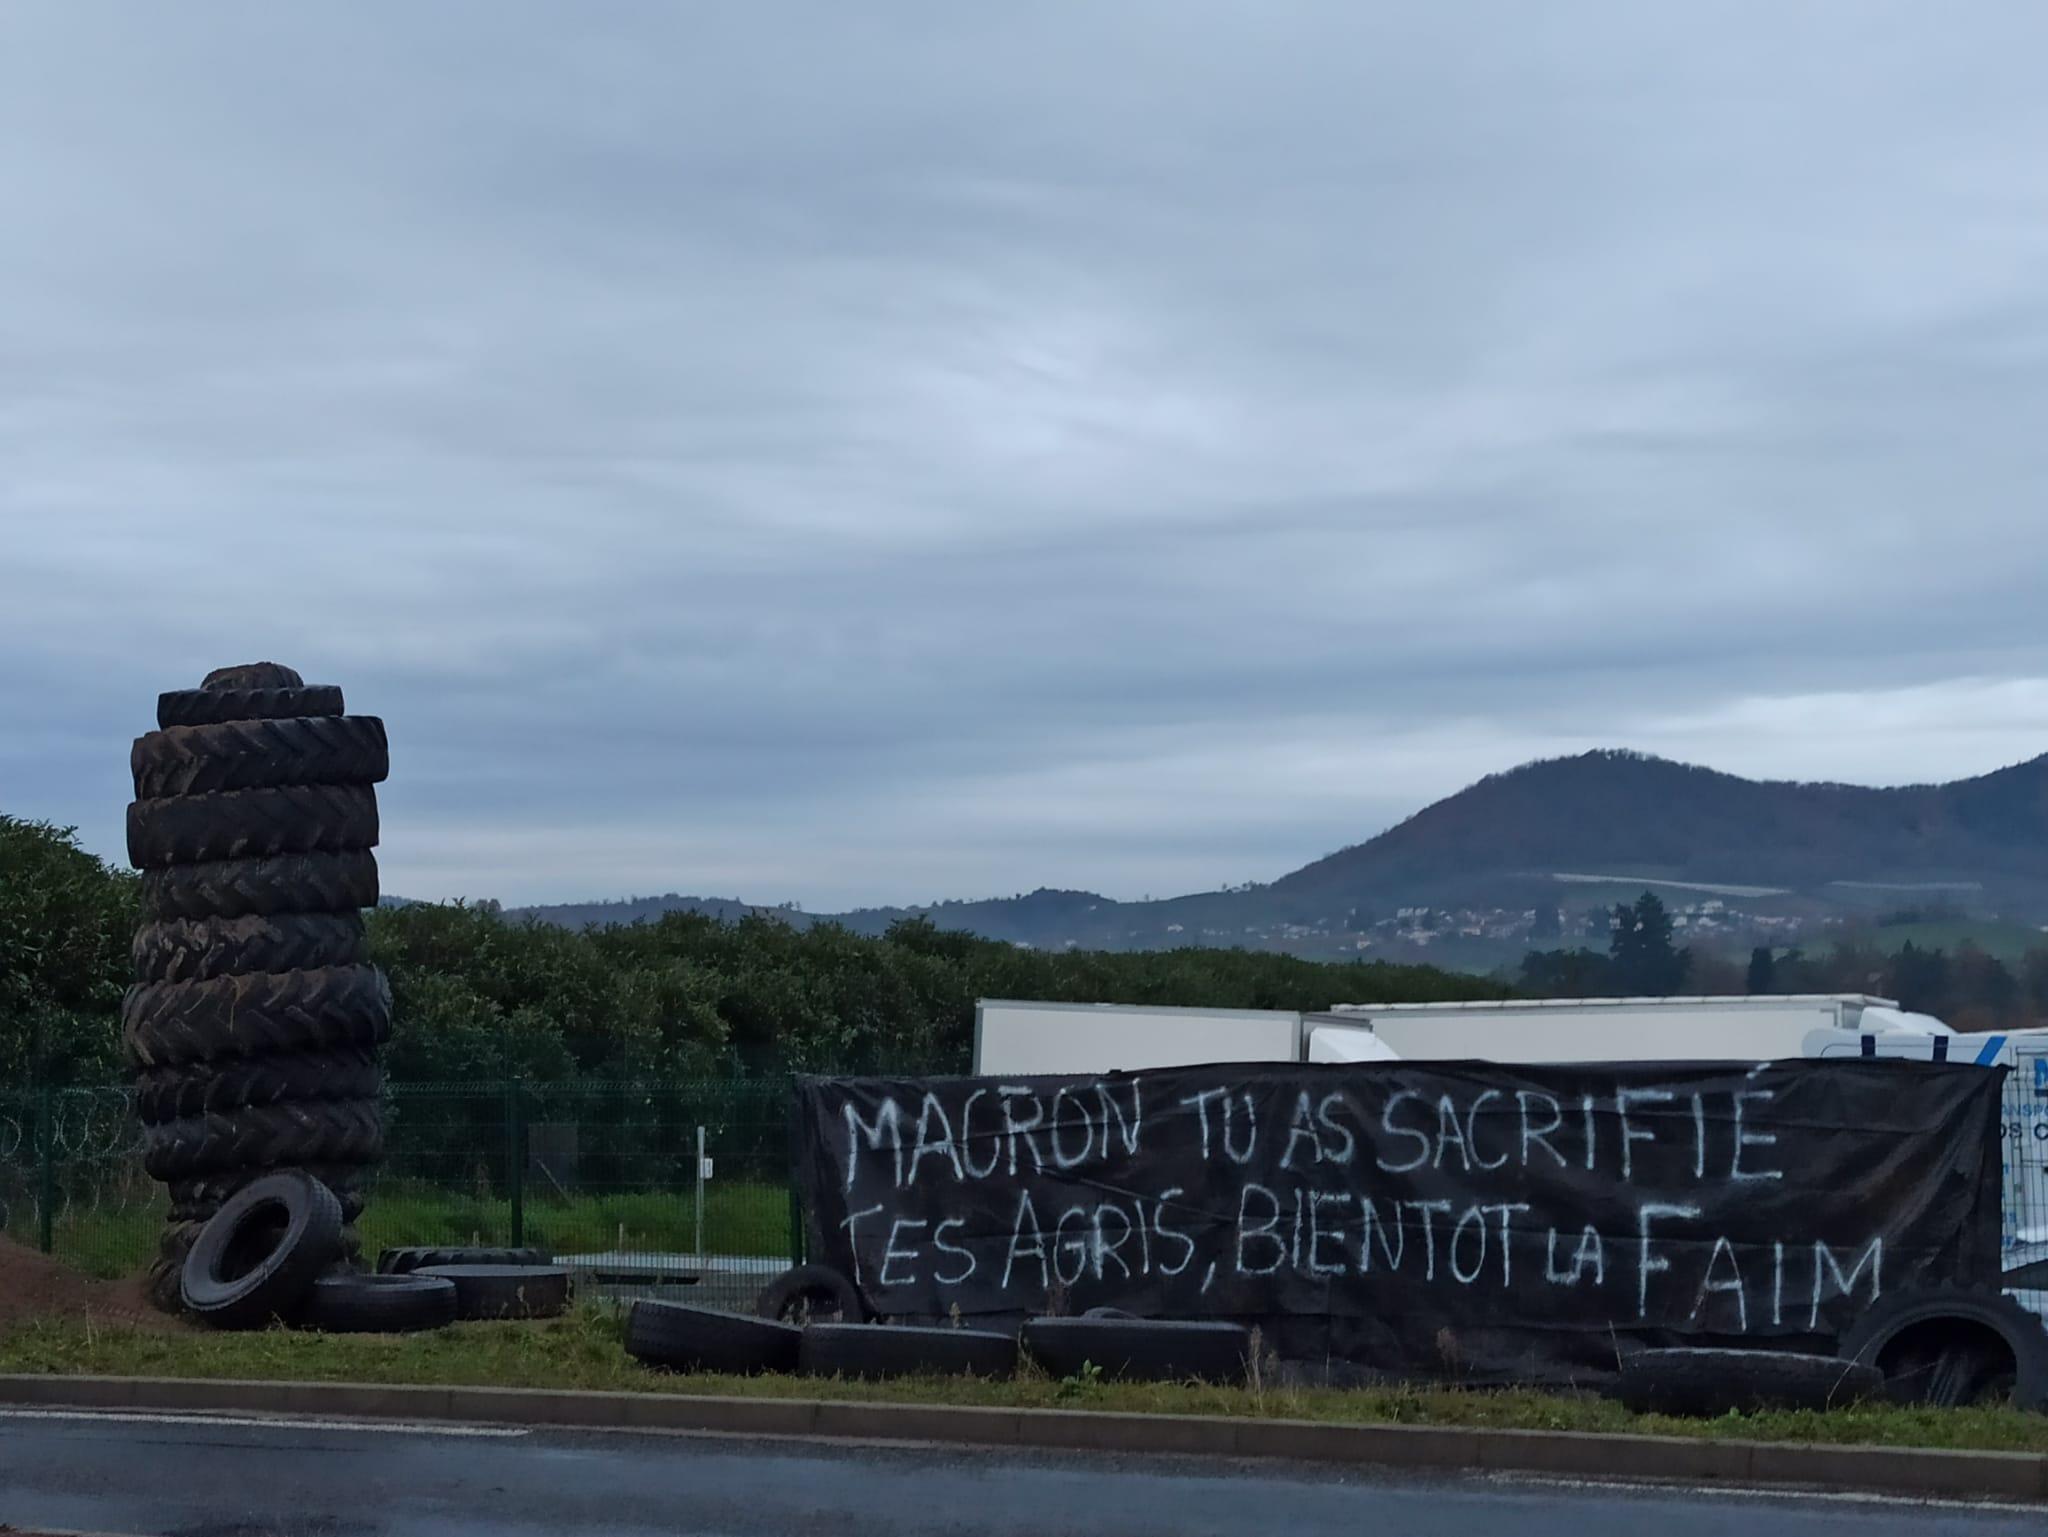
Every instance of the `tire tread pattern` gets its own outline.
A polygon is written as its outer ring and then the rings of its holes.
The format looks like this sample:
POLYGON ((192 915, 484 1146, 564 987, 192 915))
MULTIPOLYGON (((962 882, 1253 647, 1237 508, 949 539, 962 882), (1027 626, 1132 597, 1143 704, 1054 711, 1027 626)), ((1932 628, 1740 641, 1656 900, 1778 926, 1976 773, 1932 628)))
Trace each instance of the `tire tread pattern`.
POLYGON ((175 1212, 160 1236, 158 1251, 144 1271, 143 1288, 146 1299, 160 1311, 174 1315, 183 1311, 180 1284, 185 1261, 204 1224, 204 1218, 179 1218, 175 1212))
POLYGON ((157 920, 262 915, 347 912, 376 905, 380 896, 376 858, 366 850, 335 854, 305 854, 258 859, 224 860, 145 871, 141 880, 144 912, 157 920))
MULTIPOLYGON (((201 1175, 174 1179, 166 1182, 171 1201, 172 1221, 205 1221, 245 1186, 280 1170, 271 1167, 245 1166, 217 1169, 201 1175)), ((373 1170, 371 1165, 358 1163, 312 1162, 296 1166, 332 1191, 340 1204, 345 1222, 354 1223, 366 1207, 362 1186, 373 1170)))
POLYGON ((230 919, 183 918, 143 924, 132 939, 131 952, 138 983, 203 981, 226 975, 285 972, 361 964, 367 959, 368 947, 364 921, 358 911, 311 914, 256 914, 230 919))
POLYGON ((377 1272, 387 1274, 408 1274, 420 1269, 453 1266, 533 1266, 550 1264, 550 1256, 545 1249, 531 1246, 517 1247, 468 1246, 464 1247, 426 1246, 385 1247, 377 1260, 377 1272))
POLYGON ((171 796, 130 802, 127 815, 127 844, 130 863, 141 870, 292 854, 335 853, 373 848, 380 836, 376 791, 370 785, 287 785, 278 787, 171 796))
POLYGON ((162 729, 137 738, 131 750, 131 771, 137 800, 293 785, 356 785, 380 783, 389 775, 388 741, 382 719, 371 716, 317 716, 234 722, 162 729))
POLYGON ((176 1120, 144 1128, 144 1169, 153 1179, 164 1180, 248 1165, 275 1169, 325 1161, 370 1163, 382 1154, 383 1132, 380 1107, 375 1100, 334 1100, 269 1105, 176 1120))
POLYGON ((333 685, 304 685, 296 687, 205 688, 160 693, 156 717, 160 728, 219 724, 234 721, 341 716, 344 712, 343 690, 333 685))
POLYGON ((343 1255, 342 1218, 337 1199, 322 1183, 298 1171, 286 1170, 244 1188, 203 1225, 181 1273, 180 1290, 186 1310, 221 1328, 257 1328, 277 1317, 289 1321, 301 1306, 315 1279, 343 1255), (256 1211, 273 1202, 283 1202, 292 1220, 275 1249, 253 1268, 230 1275, 221 1273, 234 1236, 256 1211))
POLYGON ((233 975, 203 982, 140 984, 129 989, 122 1003, 123 1039, 132 1063, 140 1069, 233 1058, 380 1045, 390 1034, 392 1001, 385 975, 374 966, 361 965, 273 974, 233 975))
POLYGON ((139 1075, 135 1090, 135 1112, 145 1126, 158 1126, 187 1119, 288 1103, 334 1100, 374 1100, 382 1091, 383 1075, 374 1052, 361 1046, 325 1052, 296 1053, 178 1065, 147 1070, 139 1075))

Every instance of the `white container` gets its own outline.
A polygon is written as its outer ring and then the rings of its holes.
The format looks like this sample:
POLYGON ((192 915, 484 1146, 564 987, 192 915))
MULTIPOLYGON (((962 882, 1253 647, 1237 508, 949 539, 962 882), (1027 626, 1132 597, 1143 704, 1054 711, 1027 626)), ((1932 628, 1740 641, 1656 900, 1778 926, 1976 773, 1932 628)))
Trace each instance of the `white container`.
POLYGON ((1223 1010, 992 1000, 977 1003, 973 1066, 976 1075, 1087 1074, 1240 1061, 1290 1062, 1303 1060, 1302 1015, 1278 1011, 1223 1010))

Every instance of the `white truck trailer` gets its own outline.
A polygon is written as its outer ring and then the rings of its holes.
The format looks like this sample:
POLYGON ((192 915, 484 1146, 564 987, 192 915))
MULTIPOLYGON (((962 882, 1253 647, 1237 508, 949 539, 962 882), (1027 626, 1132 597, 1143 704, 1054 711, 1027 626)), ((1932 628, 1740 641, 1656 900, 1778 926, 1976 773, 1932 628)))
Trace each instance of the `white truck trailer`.
POLYGON ((973 1072, 978 1074, 1091 1073, 1231 1061, 1480 1060, 1519 1062, 1765 1060, 1806 1055, 1805 1041, 1816 1029, 1926 1037, 1951 1033, 1937 1018, 1901 1011, 1891 999, 1844 994, 1740 997, 1630 998, 1336 1006, 1318 1013, 983 1000, 977 1006, 973 1072))
POLYGON ((1922 1038, 1951 1033, 1933 1016, 1904 1012, 1891 1000, 1858 994, 1532 1000, 1382 1005, 1339 1005, 1324 1013, 1305 1016, 1309 1060, 1350 1060, 1345 1051, 1362 1049, 1360 1031, 1401 1059, 1572 1062, 1686 1060, 1772 1060, 1811 1055, 1805 1045, 1814 1031, 1842 1031, 1853 1035, 1906 1033, 1922 1038))
POLYGON ((977 1005, 973 1071, 980 1075, 1092 1074, 1219 1062, 1453 1060, 1541 1063, 1612 1061, 1751 1061, 1869 1056, 1961 1061, 2010 1067, 2001 1118, 2004 1141, 2003 1253, 2008 1280, 2037 1312, 2048 1308, 2048 1029, 1960 1035, 1932 1016, 1902 1010, 1894 1000, 1858 994, 1732 997, 1630 998, 1336 1006, 1318 1013, 1194 1009, 986 1000, 977 1005))

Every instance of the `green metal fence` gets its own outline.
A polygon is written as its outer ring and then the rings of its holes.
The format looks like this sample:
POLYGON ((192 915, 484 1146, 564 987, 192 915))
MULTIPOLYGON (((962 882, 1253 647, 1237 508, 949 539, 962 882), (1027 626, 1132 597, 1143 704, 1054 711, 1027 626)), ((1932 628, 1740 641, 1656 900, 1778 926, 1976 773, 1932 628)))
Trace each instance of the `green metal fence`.
MULTIPOLYGON (((359 1229, 366 1257, 397 1244, 532 1244, 574 1267, 582 1290, 619 1295, 689 1296, 744 1307, 764 1280, 797 1258, 802 1236, 788 1177, 789 1086, 785 1079, 743 1079, 701 1083, 497 1082, 392 1085, 385 1092, 386 1153, 371 1183, 359 1229)), ((103 1277, 136 1273, 153 1254, 168 1206, 164 1192, 142 1169, 141 1134, 123 1088, 63 1088, 0 1095, 0 1218, 8 1235, 103 1277)))

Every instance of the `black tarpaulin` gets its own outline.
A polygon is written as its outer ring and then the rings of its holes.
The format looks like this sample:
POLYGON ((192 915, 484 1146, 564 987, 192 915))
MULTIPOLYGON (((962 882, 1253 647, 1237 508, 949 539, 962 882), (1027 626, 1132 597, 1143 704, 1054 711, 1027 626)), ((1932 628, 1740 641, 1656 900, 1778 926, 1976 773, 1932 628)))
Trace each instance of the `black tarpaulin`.
POLYGON ((1756 1065, 1234 1064, 1093 1077, 799 1079, 794 1153, 813 1257, 845 1270, 881 1317, 990 1322, 1109 1304, 1146 1316, 1233 1319, 1253 1324, 1281 1357, 1480 1382, 1597 1380, 1634 1343, 1767 1344, 1821 1348, 1878 1296, 1907 1286, 1996 1283, 2000 1069, 1860 1060, 1756 1065))

